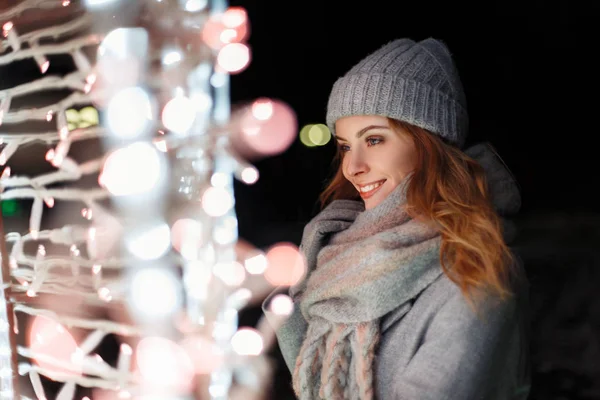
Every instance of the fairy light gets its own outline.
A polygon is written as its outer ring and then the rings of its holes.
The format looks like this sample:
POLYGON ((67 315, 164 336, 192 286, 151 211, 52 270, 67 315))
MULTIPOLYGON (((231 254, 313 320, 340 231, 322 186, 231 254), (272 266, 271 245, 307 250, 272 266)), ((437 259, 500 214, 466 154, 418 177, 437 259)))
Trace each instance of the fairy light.
POLYGON ((8 165, 7 167, 5 167, 3 171, 1 177, 0 175, 0 180, 6 179, 10 177, 11 173, 11 169, 8 165))
POLYGON ((46 55, 38 53, 32 54, 34 59, 39 68, 41 73, 44 74, 48 71, 50 64, 50 63, 46 55))
POLYGON ((11 22, 6 22, 3 26, 3 36, 7 39, 11 46, 13 50, 13 51, 17 51, 21 49, 21 45, 15 27, 14 29, 14 24, 11 22))
POLYGON ((242 181, 248 184, 252 184, 258 181, 259 175, 258 171, 256 168, 252 167, 247 167, 242 170, 240 174, 242 181))
POLYGON ((261 253, 248 258, 244 261, 244 265, 248 273, 254 275, 259 275, 263 273, 267 269, 268 263, 266 256, 261 253))
POLYGON ((259 355, 262 351, 263 347, 263 343, 262 339, 260 335, 255 329, 249 328, 242 328, 235 333, 231 340, 231 344, 235 352, 241 355, 259 355))
POLYGON ((164 107, 162 115, 162 121, 165 127, 171 131, 178 134, 185 134, 192 127, 196 114, 196 105, 187 97, 180 95, 170 100, 164 107))
POLYGON ((233 206, 234 201, 230 191, 224 188, 216 187, 210 187, 205 192, 202 198, 203 207, 206 213, 211 216, 216 217, 225 215, 233 206))
MULTIPOLYGON (((239 235, 234 206, 233 177, 251 185, 258 180, 258 171, 232 150, 225 134, 230 128, 229 74, 241 72, 250 63, 250 49, 243 41, 248 31, 246 11, 238 8, 228 10, 224 0, 180 0, 182 19, 219 21, 215 37, 221 44, 211 47, 197 60, 186 60, 187 54, 165 44, 163 49, 151 48, 150 36, 142 28, 119 28, 107 34, 84 34, 93 20, 88 13, 69 22, 18 35, 13 23, 3 25, 4 40, 0 52, 0 66, 24 59, 34 59, 43 74, 49 70, 49 55, 70 54, 77 70, 61 77, 49 76, 0 92, 0 124, 15 124, 33 121, 55 122, 55 129, 47 132, 20 132, 1 135, 0 164, 5 165, 16 152, 32 142, 48 145, 45 157, 56 169, 35 177, 11 175, 8 167, 3 171, 1 200, 32 199, 28 234, 9 233, 5 240, 11 244, 9 270, 16 282, 10 290, 30 297, 44 294, 72 296, 108 307, 126 302, 135 321, 130 325, 113 321, 77 318, 26 305, 28 300, 15 304, 15 311, 48 318, 58 323, 60 336, 69 334, 64 327, 89 331, 67 360, 50 354, 39 354, 27 347, 18 347, 18 355, 45 363, 21 363, 18 373, 28 375, 38 400, 46 397, 39 375, 63 383, 56 397, 60 400, 72 399, 78 385, 110 391, 120 399, 138 396, 138 384, 131 370, 134 351, 128 344, 121 344, 116 368, 92 352, 109 333, 128 336, 164 335, 171 327, 158 326, 180 312, 185 303, 185 316, 193 328, 214 327, 203 339, 211 345, 212 365, 199 367, 172 338, 156 336, 145 361, 139 364, 143 376, 154 377, 162 389, 189 391, 194 370, 211 374, 208 389, 211 400, 225 399, 233 381, 232 355, 260 355, 264 348, 258 333, 238 329, 238 311, 250 302, 252 292, 246 288, 247 274, 259 274, 267 270, 258 258, 242 264, 236 261, 235 246, 239 235), (170 227, 165 221, 167 163, 164 152, 182 153, 193 148, 195 154, 172 161, 185 171, 181 177, 189 180, 195 210, 181 217, 170 227), (45 211, 60 202, 86 204, 73 207, 86 224, 45 230, 41 222, 45 211), (10 110, 14 97, 55 89, 74 90, 69 96, 44 107, 10 110), (161 56, 161 69, 173 74, 178 89, 164 86, 173 97, 166 100, 152 92, 159 85, 169 85, 145 69, 146 57, 156 49, 161 56), (106 140, 108 156, 80 163, 70 153, 72 143, 98 138, 106 140), (102 126, 91 127, 68 120, 66 113, 91 103, 104 107, 102 126), (118 73, 107 81, 106 72, 91 63, 87 55, 90 46, 98 46, 99 62, 124 66, 122 80, 118 73), (171 247, 182 255, 183 281, 162 263, 171 247), (166 136, 151 144, 151 135, 161 123, 170 133, 191 139, 189 148, 166 136), (99 174, 98 188, 58 187, 93 174, 99 174), (70 251, 68 255, 46 254, 43 240, 70 251), (113 197, 117 209, 109 214, 96 202, 113 197), (54 368, 70 368, 80 373, 66 376, 57 373, 54 368), (32 241, 39 245, 37 254, 28 253, 32 241), (146 207, 127 199, 140 199, 142 194, 146 207), (71 276, 65 276, 64 265, 71 266, 71 276)), ((27 9, 71 6, 71 1, 25 0, 0 14, 6 22, 27 9)), ((253 104, 252 112, 257 121, 269 121, 277 111, 267 99, 253 104)), ((90 8, 118 5, 118 1, 86 0, 90 8)), ((202 27, 185 25, 185 29, 196 29, 204 39, 202 27)), ((11 335, 9 327, 0 331, 11 335)), ((0 320, 6 322, 7 313, 0 320)))

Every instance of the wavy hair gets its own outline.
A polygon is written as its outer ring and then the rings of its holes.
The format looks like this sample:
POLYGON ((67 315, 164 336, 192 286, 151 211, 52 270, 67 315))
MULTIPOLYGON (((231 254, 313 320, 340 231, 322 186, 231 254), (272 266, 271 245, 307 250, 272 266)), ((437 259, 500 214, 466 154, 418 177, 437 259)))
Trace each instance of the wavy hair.
MULTIPOLYGON (((475 305, 477 295, 491 291, 503 299, 511 297, 510 280, 515 264, 514 256, 504 241, 501 220, 490 199, 486 177, 482 166, 459 149, 426 130, 398 120, 388 118, 391 127, 398 135, 408 135, 414 142, 417 154, 417 163, 407 188, 407 210, 411 217, 436 224, 441 234, 440 262, 444 272, 459 288, 471 306, 475 305)), ((343 154, 338 150, 334 158, 335 174, 320 196, 321 208, 336 199, 360 199, 357 190, 343 175, 341 162, 343 154)))

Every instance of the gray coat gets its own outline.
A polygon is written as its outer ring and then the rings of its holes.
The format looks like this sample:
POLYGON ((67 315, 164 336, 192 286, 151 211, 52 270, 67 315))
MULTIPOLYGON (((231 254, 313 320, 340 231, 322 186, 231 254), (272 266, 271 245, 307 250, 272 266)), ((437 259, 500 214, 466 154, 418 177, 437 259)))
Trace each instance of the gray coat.
MULTIPOLYGON (((381 323, 382 335, 376 357, 375 389, 379 400, 476 400, 521 400, 526 399, 529 392, 530 375, 528 335, 528 285, 525 280, 514 299, 503 303, 481 305, 480 318, 470 309, 459 288, 443 274, 409 304, 402 306, 383 318, 381 323)), ((288 367, 292 373, 295 362, 281 349, 288 367)), ((291 317, 296 319, 300 330, 305 323, 297 311, 291 317)), ((265 315, 275 324, 274 316, 264 307, 265 315)), ((268 304, 275 292, 263 303, 268 304)))
MULTIPOLYGON (((479 315, 473 312, 460 290, 446 275, 442 274, 411 301, 400 306, 381 319, 381 337, 375 360, 375 387, 377 400, 525 400, 529 394, 530 376, 529 353, 529 284, 520 265, 522 280, 512 286, 516 296, 502 303, 494 303, 490 300, 479 304, 479 315)), ((491 193, 502 215, 519 208, 520 197, 512 177, 496 154, 477 145, 472 151, 486 170, 491 184, 491 193)), ((296 303, 295 309, 289 320, 292 332, 297 331, 299 341, 306 329, 306 323, 296 303)), ((288 288, 281 288, 271 294, 263 304, 263 312, 276 329, 280 322, 267 308, 272 297, 277 293, 286 292, 288 288)), ((293 373, 295 362, 292 353, 282 345, 281 350, 288 367, 293 373)))

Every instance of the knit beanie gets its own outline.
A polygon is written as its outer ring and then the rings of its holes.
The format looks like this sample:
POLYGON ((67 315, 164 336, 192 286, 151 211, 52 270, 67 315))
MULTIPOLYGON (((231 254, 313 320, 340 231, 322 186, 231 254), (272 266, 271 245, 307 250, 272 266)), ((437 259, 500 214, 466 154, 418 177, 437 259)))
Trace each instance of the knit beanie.
POLYGON ((328 101, 326 123, 335 136, 335 122, 342 117, 358 115, 378 115, 400 120, 425 129, 445 139, 459 147, 463 146, 468 130, 468 115, 466 107, 466 99, 460 79, 448 48, 441 41, 431 38, 417 42, 405 38, 392 41, 366 57, 335 82, 328 101))

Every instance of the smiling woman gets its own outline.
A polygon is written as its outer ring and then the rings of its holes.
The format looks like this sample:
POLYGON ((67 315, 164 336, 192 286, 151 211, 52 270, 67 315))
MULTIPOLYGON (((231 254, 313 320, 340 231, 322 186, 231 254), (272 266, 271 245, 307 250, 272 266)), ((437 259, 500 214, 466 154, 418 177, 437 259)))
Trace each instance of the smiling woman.
POLYGON ((511 174, 490 147, 479 145, 463 150, 468 128, 468 118, 462 84, 448 48, 440 40, 429 39, 418 42, 408 39, 396 39, 365 58, 335 83, 328 102, 327 123, 338 144, 336 174, 321 195, 323 210, 305 226, 301 247, 308 269, 305 279, 289 289, 295 311, 277 332, 280 348, 293 376, 293 388, 300 399, 526 399, 529 389, 528 322, 527 318, 528 284, 522 269, 507 245, 502 218, 520 209, 520 195, 511 174))
POLYGON ((415 168, 416 160, 415 144, 410 136, 399 126, 400 134, 396 134, 396 129, 388 122, 388 118, 375 115, 357 115, 340 118, 336 124, 338 147, 342 155, 342 173, 345 179, 354 186, 365 204, 365 209, 371 209, 383 201, 408 175, 415 168))

